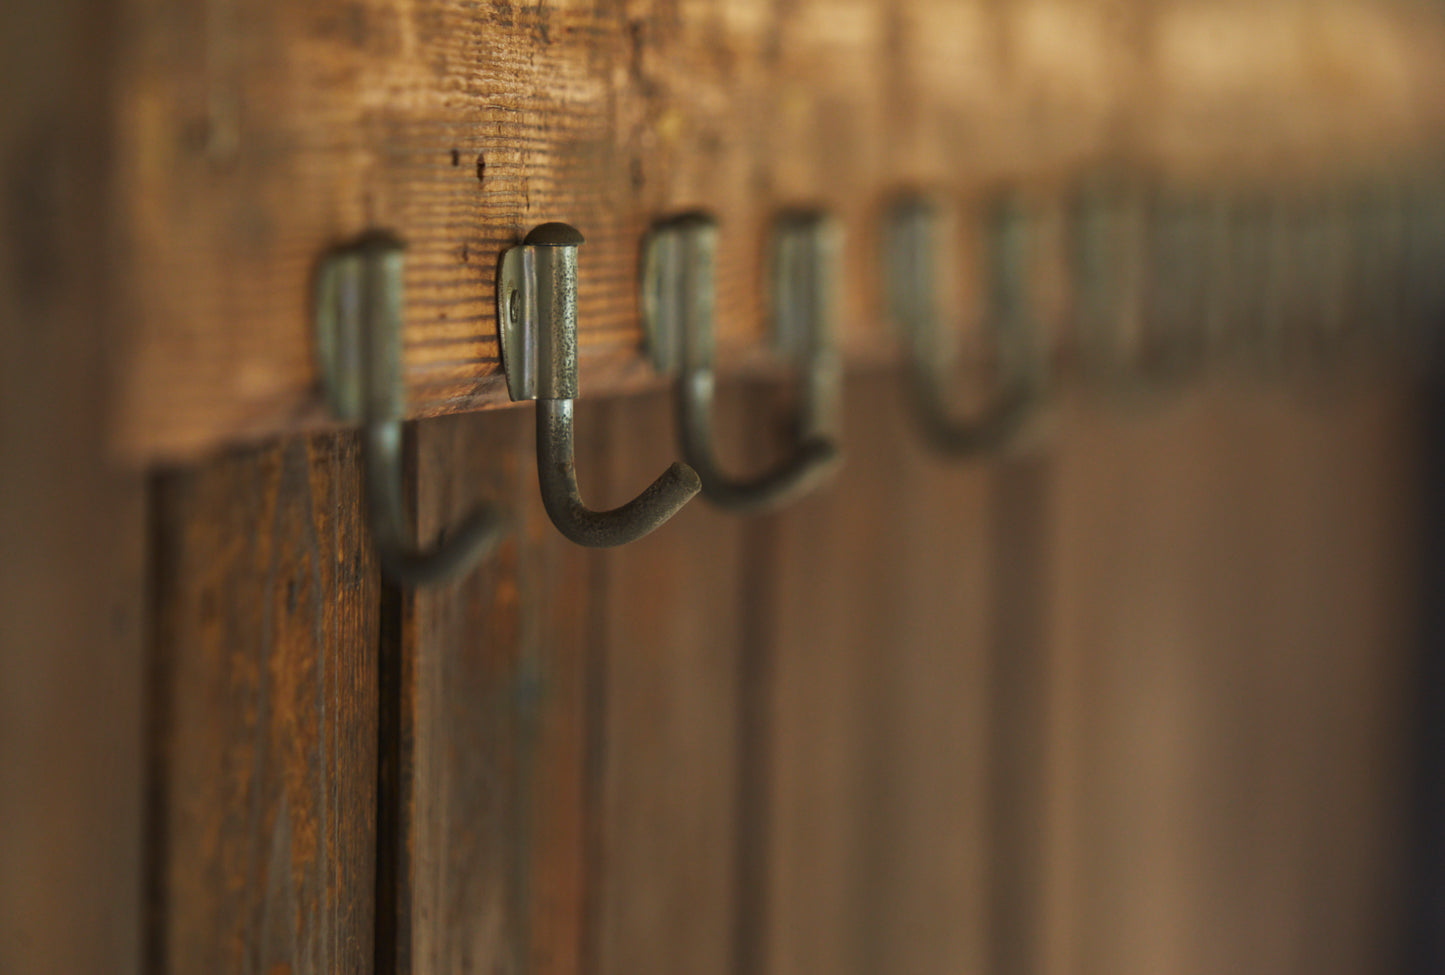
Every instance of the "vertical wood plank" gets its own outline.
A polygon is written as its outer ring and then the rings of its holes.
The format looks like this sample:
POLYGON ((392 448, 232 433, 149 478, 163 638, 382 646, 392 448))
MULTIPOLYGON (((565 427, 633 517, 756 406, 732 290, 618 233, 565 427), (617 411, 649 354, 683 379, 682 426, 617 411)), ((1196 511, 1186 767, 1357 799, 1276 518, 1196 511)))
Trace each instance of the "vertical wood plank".
POLYGON ((1000 618, 998 566, 1015 522, 1009 511, 1021 508, 1031 518, 1034 498, 1016 491, 1018 459, 976 458, 954 462, 933 454, 917 434, 902 380, 868 382, 850 401, 851 417, 865 411, 881 414, 885 427, 853 447, 852 462, 864 463, 890 439, 899 442, 895 472, 907 501, 891 513, 897 533, 891 557, 867 571, 903 577, 897 631, 885 646, 881 675, 873 693, 879 696, 878 719, 869 732, 880 738, 882 757, 874 786, 879 811, 872 825, 877 861, 866 880, 878 886, 880 951, 875 971, 903 973, 990 971, 997 860, 989 839, 997 832, 998 798, 988 785, 996 779, 996 730, 1002 711, 994 692, 1006 633, 1018 620, 1000 618))
MULTIPOLYGON (((747 631, 745 537, 750 521, 711 507, 699 497, 663 528, 642 541, 606 553, 599 623, 604 644, 602 684, 594 692, 605 703, 596 730, 599 741, 595 967, 599 975, 650 975, 684 971, 698 975, 727 975, 734 970, 738 789, 740 651, 747 631)), ((674 396, 671 392, 613 401, 604 407, 608 474, 596 504, 617 505, 678 455, 673 422, 674 396)), ((735 386, 723 390, 717 406, 721 448, 732 447, 740 421, 759 422, 745 392, 735 386)))
MULTIPOLYGON (((1268 735, 1264 776, 1279 792, 1259 791, 1275 813, 1262 819, 1263 844, 1290 849, 1285 882, 1299 903, 1293 916, 1299 934, 1287 948, 1294 970, 1341 974, 1376 968, 1401 969, 1405 921, 1405 866, 1416 855, 1407 842, 1409 766, 1414 753, 1416 656, 1420 632, 1422 497, 1420 397, 1412 390, 1375 385, 1343 393, 1306 387, 1304 403, 1297 394, 1271 397, 1254 420, 1269 439, 1294 449, 1272 451, 1260 466, 1273 532, 1267 535, 1270 592, 1285 621, 1267 643, 1281 648, 1265 684, 1278 696, 1296 698, 1292 713, 1268 716, 1281 730, 1268 735)), ((1281 882, 1260 890, 1261 899, 1278 898, 1281 882)))
POLYGON ((1036 454, 951 461, 931 455, 917 437, 902 380, 884 373, 849 377, 845 439, 850 465, 835 485, 752 528, 749 571, 762 591, 757 668, 765 699, 742 787, 756 789, 764 889, 739 971, 940 972, 1028 968, 1039 926, 1036 892, 1044 867, 1033 830, 1042 819, 1040 748, 1046 702, 1036 688, 1045 669, 1044 610, 1037 589, 1049 555, 1041 519, 1050 475, 1036 454))
MULTIPOLYGON (((576 975, 584 965, 588 863, 586 775, 596 632, 593 597, 598 557, 558 536, 540 506, 533 446, 534 411, 521 409, 423 422, 416 426, 417 515, 424 536, 430 537, 477 500, 497 503, 509 513, 515 529, 496 554, 463 580, 407 595, 399 605, 397 831, 393 838, 397 885, 394 944, 383 946, 384 960, 403 972, 448 974, 463 971, 576 975)), ((598 414, 579 409, 579 476, 597 476, 598 414)))
POLYGON ((105 246, 112 233, 110 88, 116 4, 102 0, 61 0, 49 4, 0 4, 0 240, 0 645, 0 972, 109 972, 132 975, 141 965, 145 539, 144 477, 115 464, 108 450, 115 389, 111 360, 125 323, 114 313, 111 255, 105 246))
POLYGON ((986 851, 989 897, 984 936, 988 947, 986 969, 997 975, 1025 975, 1039 970, 1044 941, 1043 891, 1048 869, 1041 837, 1045 823, 1048 712, 1050 704, 1047 693, 1050 668, 1047 628, 1051 612, 1046 580, 1053 556, 1049 528, 1055 477, 1051 452, 982 460, 993 469, 993 502, 984 514, 988 526, 990 591, 989 664, 985 688, 988 704, 987 830, 982 841, 986 851))
POLYGON ((1228 695, 1230 676, 1247 688, 1252 681, 1231 663, 1234 647, 1249 653, 1250 637, 1240 629, 1261 614, 1241 601, 1252 589, 1247 532, 1239 524, 1241 498, 1232 450, 1234 425, 1213 415, 1196 397, 1162 402, 1152 417, 1105 415, 1096 426, 1069 425, 1060 458, 1059 569, 1072 579, 1058 595, 1058 627, 1077 627, 1078 722, 1080 740, 1074 786, 1080 820, 1078 954, 1071 970, 1207 970, 1241 941, 1242 930, 1223 916, 1211 920, 1232 932, 1210 947, 1196 942, 1204 909, 1199 844, 1213 829, 1230 835, 1239 828, 1233 810, 1211 798, 1220 792, 1236 797, 1242 765, 1231 774, 1208 766, 1208 749, 1237 756, 1245 729, 1238 708, 1243 696, 1228 695), (1201 604, 1219 606, 1219 613, 1201 612, 1201 604))
POLYGON ((1049 971, 1346 971, 1388 966, 1401 941, 1392 913, 1399 897, 1408 669, 1412 656, 1415 433, 1407 395, 1379 386, 1348 391, 1287 382, 1270 389, 1214 386, 1188 392, 1144 418, 1076 400, 1063 413, 1055 514, 1052 759, 1049 840, 1049 971))
POLYGON ((879 736, 879 689, 902 625, 902 598, 912 570, 897 564, 897 514, 907 503, 906 486, 898 477, 903 451, 890 410, 875 405, 875 397, 890 395, 890 387, 875 380, 849 384, 844 443, 852 460, 833 484, 755 528, 754 557, 772 594, 764 648, 769 657, 765 779, 759 786, 765 793, 766 929, 758 933, 765 970, 773 975, 826 971, 841 973, 875 971, 883 949, 875 919, 883 904, 869 874, 888 856, 888 839, 873 827, 880 810, 877 778, 888 758, 879 736))
POLYGON ((350 434, 295 438, 234 454, 196 469, 162 475, 155 482, 153 754, 150 965, 155 972, 356 972, 372 970, 376 848, 378 579, 364 524, 358 440, 350 434))
POLYGON ((1422 398, 1422 430, 1421 495, 1424 500, 1421 533, 1421 638, 1414 693, 1415 745, 1411 809, 1409 882, 1406 957, 1400 971, 1416 975, 1426 975, 1445 967, 1445 861, 1445 706, 1445 611, 1445 602, 1438 595, 1445 592, 1445 480, 1445 385, 1437 378, 1426 384, 1422 398))

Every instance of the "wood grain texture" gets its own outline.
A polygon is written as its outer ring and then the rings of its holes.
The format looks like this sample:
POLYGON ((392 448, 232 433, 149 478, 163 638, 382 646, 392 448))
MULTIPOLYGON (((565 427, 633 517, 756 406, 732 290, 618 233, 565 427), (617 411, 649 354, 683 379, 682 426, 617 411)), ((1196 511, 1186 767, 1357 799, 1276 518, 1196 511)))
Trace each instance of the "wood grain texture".
POLYGON ((57 3, 0 5, 0 237, 0 636, 0 971, 133 975, 140 970, 144 771, 145 492, 143 475, 112 462, 107 419, 118 394, 111 382, 110 257, 105 247, 114 207, 106 177, 114 160, 104 91, 113 60, 114 3, 62 0, 57 3))
MULTIPOLYGON (((420 525, 433 532, 474 500, 492 500, 512 511, 516 528, 497 556, 464 581, 404 600, 402 609, 399 876, 395 952, 400 971, 724 971, 731 961, 738 638, 742 625, 741 525, 697 504, 649 540, 606 554, 581 551, 556 534, 538 501, 533 445, 535 414, 527 410, 425 421, 416 427, 420 525)), ((670 397, 651 396, 593 405, 579 411, 579 474, 588 503, 603 507, 627 500, 671 454, 670 397)), ((744 403, 731 397, 735 417, 744 403)))
POLYGON ((406 361, 412 411, 419 416, 504 402, 493 318, 493 276, 500 251, 542 220, 570 220, 586 233, 579 295, 585 393, 652 383, 640 353, 636 282, 641 233, 653 219, 685 208, 708 207, 724 219, 718 262, 719 338, 726 364, 757 359, 766 320, 764 274, 768 224, 779 207, 817 204, 835 209, 847 226, 845 343, 854 356, 874 360, 892 347, 877 302, 877 220, 885 199, 902 187, 928 187, 965 200, 1006 181, 1045 193, 1098 167, 1230 181, 1376 171, 1434 143, 1445 117, 1445 27, 1433 7, 1374 0, 1203 3, 1198 0, 907 0, 851 0, 564 3, 344 0, 299 6, 279 0, 127 0, 115 39, 117 308, 128 324, 112 441, 130 456, 174 456, 323 419, 313 361, 309 290, 316 263, 327 247, 371 228, 388 228, 409 242, 406 361))
POLYGON ((371 971, 373 965, 378 745, 378 574, 364 526, 358 437, 329 435, 283 441, 158 478, 154 489, 156 654, 153 732, 151 968, 154 972, 318 973, 371 971))
MULTIPOLYGON (((419 526, 428 538, 476 501, 496 501, 508 510, 515 528, 496 554, 463 580, 404 597, 399 608, 397 803, 395 934, 380 959, 383 968, 422 975, 475 971, 578 975, 585 966, 591 811, 588 789, 597 640, 596 556, 558 536, 541 508, 533 449, 534 413, 524 409, 485 416, 458 417, 418 424, 415 443, 419 526)), ((603 442, 597 412, 579 410, 579 476, 599 476, 597 446, 603 442)))

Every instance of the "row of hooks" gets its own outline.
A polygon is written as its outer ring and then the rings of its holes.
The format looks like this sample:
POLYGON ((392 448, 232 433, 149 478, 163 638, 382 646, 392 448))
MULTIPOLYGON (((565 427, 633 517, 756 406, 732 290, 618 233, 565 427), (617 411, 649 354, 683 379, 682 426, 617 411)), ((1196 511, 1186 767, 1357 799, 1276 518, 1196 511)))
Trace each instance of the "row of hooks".
POLYGON ((1073 216, 1073 331, 1082 370, 1101 381, 1115 379, 1129 386, 1175 380, 1214 362, 1235 362, 1262 368, 1326 364, 1366 353, 1391 353, 1417 359, 1433 355, 1439 315, 1445 304, 1445 195, 1436 184, 1377 183, 1270 194, 1229 194, 1161 189, 1096 188, 1076 201, 1073 216))
MULTIPOLYGON (((1300 346, 1314 355, 1347 350, 1367 331, 1422 350, 1445 298, 1445 196, 1394 191, 1349 197, 1243 199, 1094 188, 1066 208, 1070 279, 1065 328, 1044 328, 1032 302, 1042 207, 1018 194, 1001 195, 983 213, 987 319, 997 373, 986 405, 965 416, 953 404, 949 348, 962 320, 940 299, 948 223, 941 203, 923 195, 900 198, 884 216, 880 267, 887 314, 900 333, 919 428, 933 448, 956 458, 996 449, 1020 434, 1045 400, 1054 345, 1044 335, 1071 331, 1081 368, 1116 385, 1176 383, 1212 359, 1244 350, 1268 359, 1300 346)), ((582 500, 575 473, 573 419, 578 390, 577 268, 583 235, 567 223, 543 223, 501 256, 496 287, 499 344, 510 397, 537 402, 537 457, 542 500, 562 535, 589 548, 627 544, 660 527, 698 493, 727 510, 754 511, 779 506, 820 484, 838 467, 842 364, 836 341, 841 227, 828 213, 797 210, 775 220, 771 246, 771 331, 774 350, 797 370, 800 387, 792 453, 780 465, 756 478, 737 479, 722 469, 714 448, 716 220, 704 213, 686 213, 657 223, 645 238, 641 270, 641 319, 652 366, 676 381, 681 461, 674 463, 635 499, 611 511, 590 510, 582 500)), ((400 583, 420 585, 452 577, 484 557, 505 533, 505 514, 487 505, 472 512, 431 548, 418 548, 405 524, 401 455, 405 390, 401 368, 403 245, 377 233, 333 253, 322 263, 317 300, 318 349, 330 405, 340 420, 364 425, 368 505, 374 544, 385 572, 400 583)))

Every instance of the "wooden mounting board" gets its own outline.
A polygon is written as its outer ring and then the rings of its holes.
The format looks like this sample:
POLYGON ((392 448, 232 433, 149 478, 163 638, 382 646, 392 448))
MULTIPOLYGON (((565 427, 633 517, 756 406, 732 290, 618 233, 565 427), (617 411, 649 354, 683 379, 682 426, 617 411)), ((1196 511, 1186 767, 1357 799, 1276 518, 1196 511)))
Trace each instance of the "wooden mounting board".
POLYGON ((580 289, 584 396, 653 381, 641 357, 635 284, 641 234, 656 217, 702 206, 721 215, 718 326, 724 364, 748 359, 761 344, 766 302, 761 286, 768 222, 779 208, 807 203, 836 209, 847 229, 845 343, 853 360, 887 356, 891 343, 876 313, 876 219, 885 200, 902 187, 926 187, 965 201, 1005 181, 1052 194, 1098 168, 1235 181, 1374 169, 1432 144, 1445 118, 1445 24, 1434 7, 1366 0, 1222 2, 1143 0, 844 0, 552 3, 356 0, 296 4, 280 0, 125 0, 109 98, 115 153, 111 215, 96 244, 117 254, 112 326, 123 339, 111 441, 129 459, 185 456, 231 440, 326 423, 314 366, 309 289, 325 249, 369 229, 390 229, 408 241, 406 366, 412 414, 427 415, 505 403, 495 340, 492 278, 500 250, 543 220, 569 220, 585 232, 580 289))

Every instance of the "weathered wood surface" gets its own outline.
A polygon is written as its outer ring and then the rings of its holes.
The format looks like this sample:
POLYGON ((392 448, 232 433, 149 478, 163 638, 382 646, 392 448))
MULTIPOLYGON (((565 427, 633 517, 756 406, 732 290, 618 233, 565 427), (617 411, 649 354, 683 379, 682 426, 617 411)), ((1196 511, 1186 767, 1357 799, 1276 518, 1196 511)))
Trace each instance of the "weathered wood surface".
POLYGON ((651 381, 639 350, 636 280, 641 234, 653 219, 684 208, 709 207, 724 219, 718 263, 719 335, 725 362, 756 358, 767 315, 763 279, 768 223, 780 207, 824 204, 840 214, 847 228, 845 344, 854 356, 873 360, 892 347, 876 299, 878 219, 885 199, 902 187, 927 187, 966 200, 1004 182, 1025 184, 1046 197, 1099 168, 1222 180, 1378 173, 1433 140, 1445 118, 1445 29, 1433 6, 1362 0, 1203 3, 1196 0, 1033 0, 808 0, 797 2, 477 4, 446 0, 234 4, 228 0, 130 0, 122 5, 109 95, 115 114, 114 313, 127 348, 112 364, 119 383, 111 439, 128 456, 177 455, 324 419, 314 370, 309 288, 325 248, 373 227, 393 230, 410 243, 405 359, 412 411, 427 414, 504 402, 495 337, 492 279, 500 250, 542 220, 570 220, 585 232, 580 295, 585 394, 651 381))
POLYGON ((155 655, 152 684, 149 967, 155 972, 323 973, 373 970, 377 798, 379 582, 364 526, 358 440, 354 434, 291 438, 158 479, 154 491, 154 567, 155 655))
POLYGON ((0 4, 0 239, 0 702, 0 971, 133 974, 140 970, 144 757, 145 497, 143 476, 110 463, 107 421, 114 401, 108 281, 114 268, 103 246, 113 213, 106 177, 113 160, 104 105, 98 98, 112 64, 110 3, 61 0, 48 4, 0 4))
MULTIPOLYGON (((495 558, 455 585, 409 597, 399 605, 399 817, 396 835, 381 838, 397 850, 396 929, 386 950, 401 971, 531 970, 549 973, 730 970, 735 895, 739 641, 747 620, 742 542, 746 524, 694 505, 665 531, 624 549, 602 553, 582 551, 556 535, 538 501, 530 408, 502 413, 431 420, 417 428, 420 525, 433 533, 475 500, 495 499, 512 509, 516 529, 495 558)), ((667 397, 653 396, 590 405, 579 411, 579 475, 588 502, 601 507, 627 500, 672 454, 667 397)), ((736 418, 745 404, 735 392, 724 397, 736 418)))
MULTIPOLYGON (((598 625, 597 556, 564 540, 548 523, 538 495, 530 408, 485 417, 457 417, 418 426, 416 446, 419 524, 430 537, 478 499, 507 505, 515 527, 496 555, 463 580, 398 600, 395 658, 388 666, 388 693, 397 694, 396 761, 397 824, 382 840, 395 856, 395 894, 378 953, 384 970, 430 975, 469 971, 580 975, 590 944, 585 922, 590 873, 588 833, 593 811, 590 777, 598 625)), ((579 473, 596 474, 601 430, 596 411, 579 410, 579 473)))

